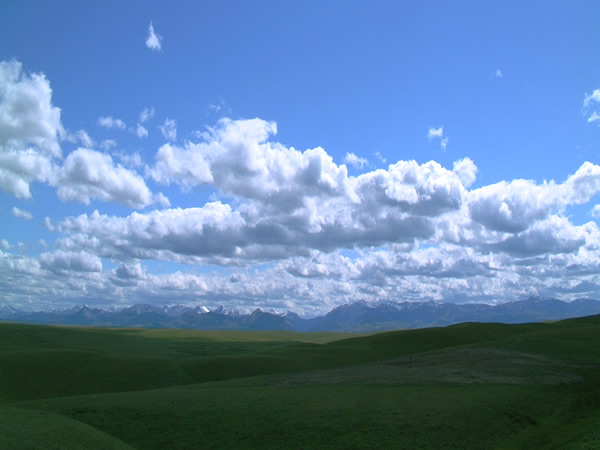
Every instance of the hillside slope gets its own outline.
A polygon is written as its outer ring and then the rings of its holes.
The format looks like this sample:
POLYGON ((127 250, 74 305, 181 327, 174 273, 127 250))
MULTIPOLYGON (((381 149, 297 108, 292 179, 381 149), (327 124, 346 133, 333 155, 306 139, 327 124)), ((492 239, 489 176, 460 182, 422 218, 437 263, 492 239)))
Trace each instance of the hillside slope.
POLYGON ((15 443, 39 446, 40 439, 66 443, 63 448, 81 446, 66 438, 94 430, 88 448, 117 448, 128 445, 137 448, 192 447, 233 448, 376 448, 456 447, 467 448, 592 448, 600 442, 600 316, 555 322, 514 325, 467 323, 441 328, 400 331, 361 336, 280 332, 252 332, 71 328, 7 324, 0 324, 0 417, 9 417, 13 410, 19 426, 3 428, 0 447, 17 449, 15 443), (42 423, 46 434, 41 438, 23 431, 42 423))

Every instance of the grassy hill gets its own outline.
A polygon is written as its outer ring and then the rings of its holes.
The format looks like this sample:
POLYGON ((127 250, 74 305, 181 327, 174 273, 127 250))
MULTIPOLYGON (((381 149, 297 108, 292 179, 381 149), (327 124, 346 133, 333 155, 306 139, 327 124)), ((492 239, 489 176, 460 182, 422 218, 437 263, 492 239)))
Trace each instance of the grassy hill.
POLYGON ((598 448, 600 444, 600 316, 547 323, 516 325, 467 323, 448 327, 389 332, 364 336, 329 333, 254 332, 77 328, 0 324, 0 448, 257 448, 598 448))

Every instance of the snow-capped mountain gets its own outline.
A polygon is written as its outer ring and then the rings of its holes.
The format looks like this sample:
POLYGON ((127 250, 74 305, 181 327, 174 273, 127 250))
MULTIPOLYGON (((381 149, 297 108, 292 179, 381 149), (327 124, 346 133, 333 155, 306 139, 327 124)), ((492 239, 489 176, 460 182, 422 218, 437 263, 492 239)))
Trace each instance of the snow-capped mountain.
POLYGON ((311 318, 303 318, 290 310, 284 315, 257 309, 247 315, 221 306, 213 310, 201 305, 193 306, 177 305, 160 307, 144 304, 138 304, 113 311, 109 311, 84 305, 58 311, 24 312, 7 305, 0 306, 0 320, 29 323, 156 328, 225 329, 252 330, 327 331, 370 331, 450 325, 466 321, 516 323, 554 320, 600 314, 600 301, 587 299, 564 302, 553 298, 532 297, 525 300, 515 301, 497 305, 479 304, 458 304, 434 302, 383 302, 372 304, 362 301, 341 305, 323 316, 311 318))

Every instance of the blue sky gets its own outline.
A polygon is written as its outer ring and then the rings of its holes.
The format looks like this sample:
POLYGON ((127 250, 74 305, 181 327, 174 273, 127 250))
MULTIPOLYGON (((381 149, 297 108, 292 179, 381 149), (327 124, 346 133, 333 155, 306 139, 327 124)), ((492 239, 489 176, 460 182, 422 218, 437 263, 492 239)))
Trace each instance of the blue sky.
POLYGON ((600 178, 600 42, 597 37, 598 2, 239 2, 147 2, 9 1, 0 5, 0 279, 0 304, 41 309, 83 303, 116 307, 143 302, 159 305, 177 303, 297 311, 312 315, 353 300, 417 300, 502 302, 536 294, 561 298, 600 297, 600 233, 598 229, 600 178))

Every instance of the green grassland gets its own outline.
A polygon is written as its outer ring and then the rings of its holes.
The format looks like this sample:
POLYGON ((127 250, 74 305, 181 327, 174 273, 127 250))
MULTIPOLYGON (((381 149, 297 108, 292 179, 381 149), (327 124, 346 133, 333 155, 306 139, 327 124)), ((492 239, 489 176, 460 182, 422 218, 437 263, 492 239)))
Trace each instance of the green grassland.
POLYGON ((514 325, 469 323, 446 327, 362 335, 319 333, 109 329, 0 324, 0 448, 419 448, 600 448, 600 316, 549 323, 514 325))

